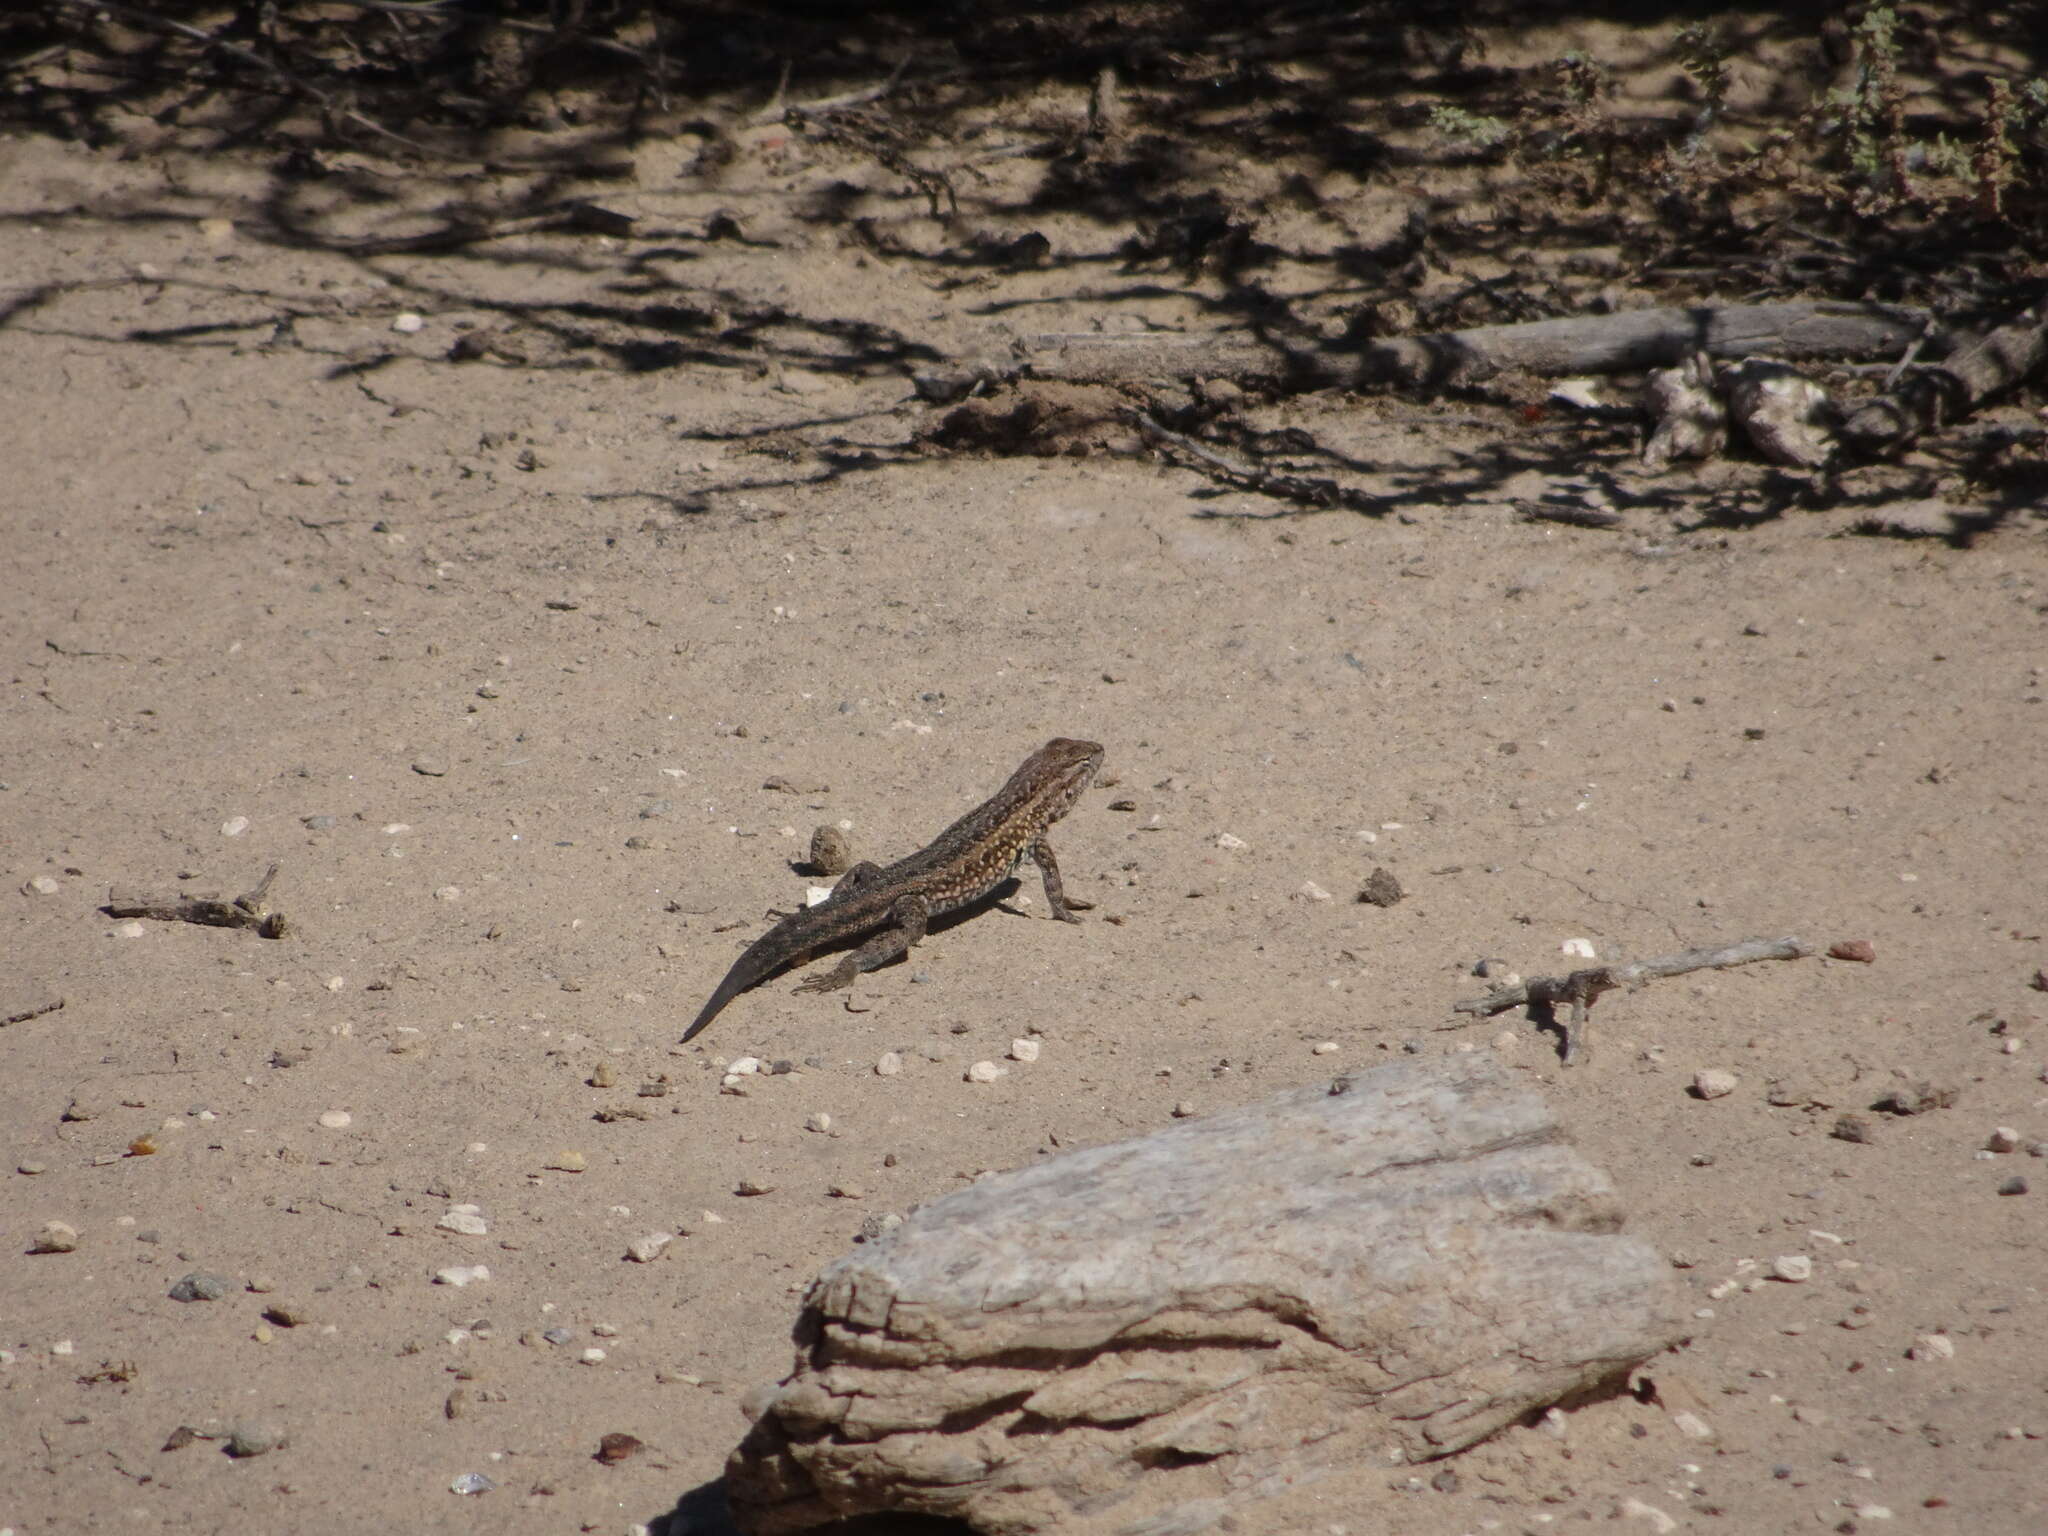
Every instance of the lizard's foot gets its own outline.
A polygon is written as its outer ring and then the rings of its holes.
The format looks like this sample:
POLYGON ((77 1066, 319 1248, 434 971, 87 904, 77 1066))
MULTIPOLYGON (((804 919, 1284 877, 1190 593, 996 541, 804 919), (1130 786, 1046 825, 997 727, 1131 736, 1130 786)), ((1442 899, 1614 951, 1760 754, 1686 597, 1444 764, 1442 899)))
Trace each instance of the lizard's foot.
POLYGON ((805 978, 791 990, 793 994, 826 992, 850 987, 859 973, 857 967, 850 957, 831 969, 819 971, 805 978))

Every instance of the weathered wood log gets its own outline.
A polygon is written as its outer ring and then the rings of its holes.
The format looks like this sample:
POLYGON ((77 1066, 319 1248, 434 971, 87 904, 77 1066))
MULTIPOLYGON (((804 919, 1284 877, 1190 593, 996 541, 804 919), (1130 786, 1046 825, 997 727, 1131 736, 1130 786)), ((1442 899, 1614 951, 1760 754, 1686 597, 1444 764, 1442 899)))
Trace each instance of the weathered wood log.
POLYGON ((1901 388, 1859 404, 1842 424, 1842 434, 1857 450, 1874 457, 1903 450, 1922 434, 1965 417, 1987 398, 2028 378, 2048 364, 2048 314, 2028 312, 1942 364, 1916 372, 1901 388))
POLYGON ((1677 1281, 1644 1241, 1619 1235, 1622 1216, 1610 1184, 1566 1143, 1543 1102, 1483 1057, 1390 1065, 986 1180, 921 1208, 884 1240, 829 1265, 806 1295, 794 1372, 764 1398, 756 1424, 728 1462, 727 1489, 738 1524, 753 1536, 784 1536, 864 1514, 952 1516, 995 1536, 1106 1536, 1146 1529, 1200 1530, 1293 1482, 1450 1454, 1539 1408, 1613 1382, 1687 1332, 1677 1281))
POLYGON ((1105 383, 1167 379, 1222 378, 1276 390, 1375 385, 1430 389, 1475 381, 1506 370, 1546 376, 1647 370, 1678 365, 1700 351, 1717 360, 1766 355, 1788 359, 1896 354, 1923 336, 1928 313, 1907 307, 1840 303, 1781 303, 1639 310, 1378 340, 1361 346, 1261 339, 1248 332, 1223 332, 1205 336, 1050 334, 1025 339, 1020 367, 1034 377, 1105 383))

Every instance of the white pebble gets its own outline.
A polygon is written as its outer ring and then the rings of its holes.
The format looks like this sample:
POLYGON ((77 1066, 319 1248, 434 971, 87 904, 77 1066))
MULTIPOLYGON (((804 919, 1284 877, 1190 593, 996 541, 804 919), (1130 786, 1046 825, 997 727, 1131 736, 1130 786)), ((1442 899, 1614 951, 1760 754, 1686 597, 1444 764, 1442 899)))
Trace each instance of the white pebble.
POLYGON ((1319 1055, 1327 1055, 1336 1053, 1340 1048, 1335 1041, 1323 1041, 1312 1047, 1312 1054, 1319 1055))
POLYGON ((240 836, 248 830, 251 824, 250 818, 238 815, 223 823, 220 829, 223 836, 230 837, 240 836))
POLYGON ((761 1071, 762 1063, 759 1059, 751 1056, 744 1056, 730 1063, 726 1070, 728 1076, 736 1077, 757 1074, 761 1071))
POLYGON ((1329 902, 1332 898, 1329 892, 1312 881, 1304 881, 1299 892, 1308 899, 1319 902, 1329 902))
POLYGON ((1992 1131, 1986 1143, 1986 1149, 1995 1153, 2009 1153, 2017 1149, 2021 1141, 2020 1135, 2014 1128, 1999 1126, 1992 1131))
POLYGON ((981 1083, 991 1083, 1006 1075, 1007 1070, 992 1061, 983 1060, 974 1063, 965 1074, 966 1080, 981 1083))
POLYGON ((60 1254, 74 1252, 79 1247, 79 1235, 76 1229, 69 1224, 60 1220, 52 1220, 45 1223, 32 1240, 28 1251, 32 1254, 60 1254))
POLYGON ((1678 1521, 1666 1512, 1631 1496, 1619 1505, 1619 1515, 1623 1518, 1647 1521, 1652 1529, 1660 1536, 1667 1536, 1678 1529, 1678 1521))
POLYGON ((1008 1054, 1012 1059, 1021 1063, 1032 1063, 1039 1059, 1041 1050, 1040 1043, 1035 1040, 1018 1038, 1011 1041, 1008 1054))
POLYGON ((437 1223, 439 1228, 467 1235, 478 1236, 486 1235, 488 1230, 487 1222, 479 1206, 472 1204, 454 1205, 442 1215, 437 1223))
POLYGON ((60 888, 60 882, 50 875, 37 875, 28 880, 23 888, 25 894, 39 894, 44 895, 55 894, 60 888))
POLYGON ((873 1071, 880 1076, 892 1076, 900 1074, 902 1070, 902 1056, 894 1051, 883 1052, 876 1062, 873 1071))
POLYGON ((665 1232, 649 1233, 629 1243, 627 1258, 638 1263, 649 1263, 659 1256, 674 1240, 675 1234, 665 1232))
POLYGON ((488 1267, 483 1265, 452 1266, 436 1270, 433 1276, 434 1283, 460 1288, 471 1284, 488 1280, 491 1276, 488 1267))
POLYGON ((391 326, 393 331, 403 334, 415 334, 424 329, 426 323, 424 317, 415 312, 404 312, 395 317, 391 326))
POLYGON ((833 1123, 830 1113, 820 1111, 807 1116, 805 1123, 805 1130, 817 1133, 830 1133, 833 1123))
POLYGON ((1733 1073, 1722 1069, 1705 1069, 1695 1074, 1693 1087, 1701 1099, 1714 1099, 1726 1096, 1735 1091, 1740 1079, 1733 1073))
POLYGON ((50 1346, 50 1352, 57 1356, 69 1356, 75 1353, 75 1346, 74 1341, 67 1339, 56 1341, 50 1346))
POLYGON ((1228 832, 1221 832, 1214 839, 1214 845, 1220 849, 1231 850, 1244 849, 1247 845, 1243 840, 1228 832))
POLYGON ((1780 1255, 1773 1260, 1771 1272, 1773 1277, 1784 1282, 1797 1284, 1809 1281, 1813 1274, 1813 1259, 1803 1255, 1780 1255))
POLYGON ((1188 1118, 1194 1116, 1197 1112, 1196 1105, 1191 1101, 1183 1100, 1176 1102, 1172 1108, 1171 1113, 1175 1118, 1188 1118))
POLYGON ((1596 950, 1591 940, 1584 938, 1571 938, 1561 942, 1561 953, 1567 956, 1588 959, 1596 958, 1596 950))
POLYGON ((1514 1030, 1504 1030, 1495 1036, 1492 1042, 1493 1047, 1496 1051, 1510 1052, 1518 1049, 1522 1039, 1514 1030))
POLYGON ((1702 1440, 1710 1440, 1714 1438, 1714 1432, 1704 1419, 1692 1412, 1681 1412, 1673 1414, 1672 1423, 1680 1432, 1691 1438, 1702 1440))
POLYGON ((583 1350, 580 1357, 582 1363, 594 1365, 603 1362, 606 1358, 606 1353, 602 1348, 590 1347, 583 1350))
POLYGON ((127 938, 141 937, 145 931, 143 923, 137 921, 129 921, 118 925, 114 932, 119 936, 127 938))
POLYGON ((1889 1507, 1877 1505, 1855 1506, 1854 1512, 1856 1516, 1862 1519, 1874 1521, 1891 1520, 1895 1514, 1889 1507))
POLYGON ((330 1110, 321 1113, 318 1117, 318 1123, 323 1127, 330 1129, 342 1129, 352 1125, 352 1116, 349 1112, 341 1110, 330 1110))
POLYGON ((386 824, 382 829, 383 835, 390 836, 402 835, 413 830, 409 824, 401 822, 386 824))
POLYGON ((433 893, 435 899, 445 902, 453 902, 459 900, 463 894, 460 886, 450 885, 445 885, 437 888, 433 893))
POLYGON ((1921 1361, 1948 1360, 1955 1358, 1956 1348, 1952 1339, 1944 1333, 1930 1333, 1918 1336, 1906 1355, 1910 1360, 1921 1361))

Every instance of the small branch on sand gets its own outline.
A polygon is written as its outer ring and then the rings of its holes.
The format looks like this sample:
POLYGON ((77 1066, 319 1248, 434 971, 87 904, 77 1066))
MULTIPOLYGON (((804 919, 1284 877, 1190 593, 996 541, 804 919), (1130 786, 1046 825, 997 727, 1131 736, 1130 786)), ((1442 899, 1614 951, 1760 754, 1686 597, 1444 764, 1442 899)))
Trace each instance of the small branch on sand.
POLYGON ((149 894, 123 888, 111 888, 105 911, 113 917, 180 921, 203 925, 252 929, 262 938, 277 939, 284 937, 291 927, 285 915, 268 907, 267 895, 280 867, 273 863, 254 888, 229 900, 212 893, 149 894))
POLYGON ((1381 499, 1326 477, 1303 477, 1277 473, 1237 462, 1187 436, 1170 431, 1144 411, 1133 409, 1129 415, 1148 436, 1196 461, 1197 471, 1231 486, 1322 509, 1342 507, 1374 514, 1385 510, 1381 499))
MULTIPOLYGON (((1633 990, 1650 981, 1706 968, 1725 968, 1763 960, 1805 958, 1818 952, 1817 947, 1793 936, 1779 939, 1752 939, 1716 948, 1695 949, 1624 965, 1609 965, 1581 969, 1563 977, 1541 977, 1452 1004, 1455 1012, 1488 1017, 1514 1007, 1528 1005, 1539 1024, 1557 1025, 1564 1036, 1562 1062, 1568 1066, 1584 1059, 1590 1006, 1605 992, 1619 988, 1633 990), (1570 1004, 1570 1018, 1559 1025, 1554 1013, 1559 1003, 1570 1004)), ((1437 1027, 1444 1029, 1461 1027, 1463 1020, 1437 1027)))

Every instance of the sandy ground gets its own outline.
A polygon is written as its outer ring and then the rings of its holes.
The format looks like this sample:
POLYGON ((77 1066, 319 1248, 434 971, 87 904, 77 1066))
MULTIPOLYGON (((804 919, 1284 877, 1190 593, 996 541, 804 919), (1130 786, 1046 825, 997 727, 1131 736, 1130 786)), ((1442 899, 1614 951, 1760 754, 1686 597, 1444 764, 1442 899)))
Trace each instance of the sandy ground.
MULTIPOLYGON (((1110 267, 975 277, 861 251, 813 203, 855 172, 761 153, 709 188, 659 144, 603 200, 644 220, 633 238, 537 233, 455 253, 353 258, 263 237, 262 167, 11 141, 4 161, 0 704, 1 1015, 64 1004, 0 1029, 0 1530, 719 1530, 717 1485, 750 1389, 783 1375, 804 1285, 869 1222, 1001 1169, 1412 1052, 1494 1051, 1543 1093, 1695 1296, 1697 1336, 1652 1373, 1714 1436, 1622 1395, 1431 1468, 1357 1467, 1265 1528, 1425 1535, 1606 1526, 1731 1531, 2037 1532, 2048 1525, 2048 1161, 2046 963, 2048 548, 2037 516, 1960 546, 1851 536, 1851 512, 1718 526, 1684 499, 1719 471, 1673 471, 1670 504, 1613 533, 1519 522, 1512 507, 1568 472, 1515 467, 1515 420, 1331 396, 1261 408, 1369 460, 1399 514, 1305 513, 1141 459, 950 459, 901 451, 932 418, 904 382, 920 352, 971 354, 1005 329, 1082 329, 1099 318, 1110 267), (1046 922, 1034 883, 839 996, 752 991, 687 1049, 676 1037, 769 909, 794 903, 811 828, 844 820, 862 856, 915 849, 1053 734, 1105 742, 1106 771, 1054 837, 1070 890, 1099 904, 1081 928, 1046 922), (1447 1030, 1483 956, 1532 974, 1568 969, 1567 939, 1617 959, 1785 933, 1871 943, 1874 965, 1818 959, 1687 977, 1604 1002, 1586 1066, 1517 1016, 1447 1030), (110 886, 244 891, 275 861, 288 938, 107 916, 110 886), (1948 1106, 1906 1119, 1870 1107, 1906 1082, 1954 1091, 1948 1106), (1031 1035, 1043 1055, 984 1085, 963 1070, 1031 1035), (721 1094, 721 1065, 746 1054, 794 1068, 721 1094), (1377 867, 1407 891, 1386 910, 1353 899, 1377 867), (236 1458, 219 1437, 238 1424, 286 1443, 236 1458), (191 1273, 226 1277, 218 1300, 170 1299, 191 1273), (1782 1254, 1814 1260, 1805 1284, 1763 1278, 1782 1254), (1722 1099, 1688 1092, 1710 1067, 1740 1079, 1722 1099), (645 1442, 617 1465, 594 1458, 609 1432, 645 1442), (704 238, 717 209, 739 213, 746 239, 704 238), (75 1230, 69 1252, 31 1252, 49 1222, 75 1230), (627 1247, 653 1232, 683 1233, 645 1265, 627 1247), (487 332, 502 348, 454 363, 450 345, 487 332)), ((1156 275, 1117 300, 1116 323, 1209 324, 1195 295, 1156 275)), ((300 189, 342 232, 369 172, 300 189)), ((1053 227, 1055 243, 1114 252, 1117 233, 1053 227)))

